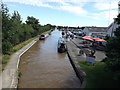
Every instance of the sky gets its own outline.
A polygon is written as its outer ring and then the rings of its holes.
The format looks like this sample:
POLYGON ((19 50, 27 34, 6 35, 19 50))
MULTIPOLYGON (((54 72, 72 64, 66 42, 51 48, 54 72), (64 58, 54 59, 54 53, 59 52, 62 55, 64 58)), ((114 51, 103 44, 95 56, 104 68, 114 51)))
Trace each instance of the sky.
POLYGON ((79 27, 88 26, 94 26, 103 27, 107 27, 113 22, 113 18, 116 18, 118 14, 118 4, 119 0, 2 0, 3 3, 6 4, 9 9, 9 14, 10 12, 11 16, 14 11, 18 11, 22 18, 23 22, 25 22, 28 16, 32 16, 38 19, 41 25, 49 24, 63 26, 70 26, 74 27, 81 26, 79 27))

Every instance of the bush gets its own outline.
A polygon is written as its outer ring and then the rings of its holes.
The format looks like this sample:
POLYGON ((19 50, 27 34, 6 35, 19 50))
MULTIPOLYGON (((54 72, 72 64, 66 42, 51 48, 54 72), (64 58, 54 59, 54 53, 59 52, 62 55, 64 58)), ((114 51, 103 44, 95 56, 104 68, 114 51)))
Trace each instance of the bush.
POLYGON ((120 59, 118 58, 107 58, 107 59, 106 63, 109 69, 113 71, 119 71, 120 69, 120 59))
POLYGON ((4 41, 6 42, 2 42, 2 50, 3 54, 8 54, 9 56, 10 52, 12 46, 10 42, 4 41))

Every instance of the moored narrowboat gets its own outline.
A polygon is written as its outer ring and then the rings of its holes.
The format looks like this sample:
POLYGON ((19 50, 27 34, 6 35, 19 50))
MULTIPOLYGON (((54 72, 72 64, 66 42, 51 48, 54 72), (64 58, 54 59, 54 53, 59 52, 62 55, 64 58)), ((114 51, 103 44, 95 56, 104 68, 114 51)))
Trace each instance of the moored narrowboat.
POLYGON ((41 34, 39 38, 39 40, 43 40, 48 37, 48 34, 41 34))
POLYGON ((67 51, 66 44, 64 38, 62 38, 60 37, 58 41, 58 51, 59 53, 63 53, 63 52, 67 51))

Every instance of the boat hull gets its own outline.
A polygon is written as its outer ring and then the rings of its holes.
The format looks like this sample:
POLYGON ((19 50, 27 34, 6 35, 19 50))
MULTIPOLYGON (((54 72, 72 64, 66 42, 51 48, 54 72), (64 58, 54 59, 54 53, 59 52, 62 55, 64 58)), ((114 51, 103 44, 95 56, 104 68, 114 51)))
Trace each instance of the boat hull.
POLYGON ((40 34, 39 40, 44 40, 50 35, 48 34, 42 34, 41 36, 40 34))
POLYGON ((58 48, 58 52, 61 53, 68 51, 65 49, 67 48, 58 48))

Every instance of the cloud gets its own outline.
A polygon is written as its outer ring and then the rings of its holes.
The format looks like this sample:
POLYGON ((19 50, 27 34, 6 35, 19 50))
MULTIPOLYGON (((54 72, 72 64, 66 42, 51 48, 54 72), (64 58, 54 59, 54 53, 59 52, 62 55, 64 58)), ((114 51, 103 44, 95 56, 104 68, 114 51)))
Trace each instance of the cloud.
POLYGON ((86 14, 87 12, 80 7, 76 6, 66 5, 68 6, 62 6, 58 8, 64 10, 71 12, 72 12, 78 15, 82 14, 86 14))
POLYGON ((28 4, 36 6, 46 7, 54 9, 63 10, 68 11, 74 13, 78 15, 83 14, 84 14, 88 11, 85 11, 82 7, 83 5, 79 3, 78 4, 79 0, 74 0, 76 1, 72 0, 2 0, 5 2, 16 2, 24 4, 28 4), (51 5, 50 2, 55 3, 51 5), (60 5, 58 7, 56 4, 56 3, 60 5), (73 4, 74 2, 74 6, 73 4))
POLYGON ((41 2, 49 2, 62 3, 67 3, 68 2, 78 4, 90 2, 103 3, 108 2, 112 2, 110 3, 114 2, 118 2, 120 0, 2 0, 5 2, 14 2, 25 3, 26 4, 27 3, 32 4, 38 2, 36 3, 41 2))
POLYGON ((10 4, 8 5, 14 8, 15 8, 19 6, 12 4, 10 4))
POLYGON ((97 8, 99 10, 103 10, 116 9, 118 8, 118 2, 114 1, 112 2, 107 2, 97 3, 95 4, 95 8, 97 8))
POLYGON ((113 19, 117 17, 118 13, 118 11, 114 10, 109 11, 101 12, 100 14, 103 18, 103 16, 108 20, 112 21, 113 19))
POLYGON ((113 9, 117 9, 118 7, 118 0, 3 0, 3 2, 15 2, 19 3, 32 5, 42 7, 46 7, 54 9, 67 11, 73 13, 77 15, 85 16, 96 20, 100 20, 102 18, 109 20, 112 20, 116 15, 117 17, 117 10, 113 10, 113 9), (86 3, 90 3, 88 2, 95 2, 95 4, 94 8, 101 11, 101 12, 96 13, 92 13, 84 9, 83 7, 85 7, 86 3), (108 11, 103 11, 106 10, 108 11))
POLYGON ((107 21, 108 23, 108 25, 115 20, 113 19, 116 18, 118 14, 118 11, 114 10, 110 10, 112 11, 104 11, 99 13, 95 13, 88 16, 86 17, 91 18, 92 18, 98 21, 99 22, 100 21, 104 21, 102 22, 107 21))

